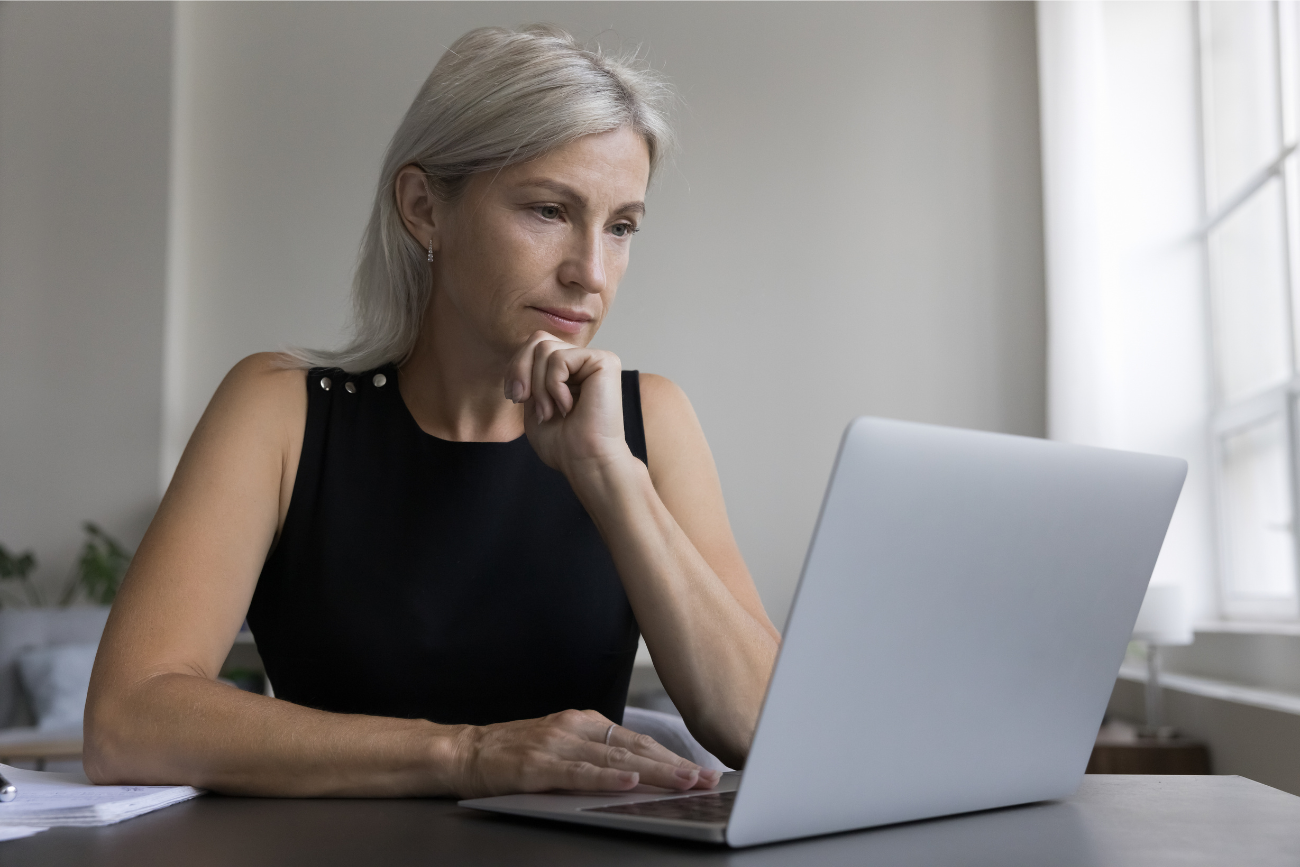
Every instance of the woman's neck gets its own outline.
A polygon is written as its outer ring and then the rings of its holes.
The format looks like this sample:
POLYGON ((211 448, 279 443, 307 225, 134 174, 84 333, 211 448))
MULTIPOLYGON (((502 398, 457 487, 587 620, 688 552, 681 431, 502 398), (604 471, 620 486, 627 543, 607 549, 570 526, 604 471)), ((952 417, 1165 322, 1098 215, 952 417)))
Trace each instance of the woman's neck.
POLYGON ((509 442, 524 433, 523 409, 504 397, 504 376, 509 359, 480 340, 449 305, 431 303, 415 349, 401 367, 399 381, 401 395, 416 422, 427 433, 451 441, 509 442))

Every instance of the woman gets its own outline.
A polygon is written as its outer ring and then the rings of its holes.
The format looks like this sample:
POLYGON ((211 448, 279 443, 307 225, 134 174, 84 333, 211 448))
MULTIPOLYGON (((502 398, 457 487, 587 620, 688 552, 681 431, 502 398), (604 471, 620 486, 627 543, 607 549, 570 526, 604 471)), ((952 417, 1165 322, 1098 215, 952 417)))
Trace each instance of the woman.
POLYGON ((733 767, 743 764, 779 642, 730 533, 716 471, 686 396, 665 378, 623 372, 615 355, 589 348, 627 266, 650 175, 671 143, 663 111, 667 90, 650 72, 581 49, 562 31, 479 29, 458 40, 438 63, 390 144, 354 284, 356 340, 343 352, 251 356, 229 372, 200 422, 119 593, 97 658, 86 715, 85 770, 96 782, 187 783, 230 793, 293 796, 483 795, 551 789, 624 790, 641 782, 671 788, 712 787, 718 776, 619 726, 640 628, 668 693, 701 743, 733 767), (224 686, 215 677, 246 615, 278 697, 256 696, 224 686))

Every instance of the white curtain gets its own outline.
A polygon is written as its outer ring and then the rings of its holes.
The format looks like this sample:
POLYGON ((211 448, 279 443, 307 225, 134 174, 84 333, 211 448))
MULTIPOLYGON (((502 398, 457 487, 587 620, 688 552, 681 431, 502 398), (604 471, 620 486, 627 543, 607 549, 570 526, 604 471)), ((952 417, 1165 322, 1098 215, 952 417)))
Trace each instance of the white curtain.
POLYGON ((1152 582, 1185 586, 1199 620, 1217 617, 1208 455, 1209 359, 1201 254, 1196 232, 1201 216, 1195 52, 1195 9, 1188 2, 1041 2, 1037 5, 1049 326, 1049 436, 1065 441, 1181 456, 1190 462, 1189 477, 1152 582))

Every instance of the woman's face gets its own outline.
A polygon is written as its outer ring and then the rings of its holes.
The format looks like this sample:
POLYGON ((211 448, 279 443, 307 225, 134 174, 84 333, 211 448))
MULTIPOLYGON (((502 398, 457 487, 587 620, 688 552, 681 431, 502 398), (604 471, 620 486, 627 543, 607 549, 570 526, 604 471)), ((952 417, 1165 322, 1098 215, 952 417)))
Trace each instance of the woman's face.
POLYGON ((441 332, 446 325, 459 329, 461 337, 473 335, 497 352, 508 355, 538 330, 545 330, 570 343, 587 346, 602 323, 629 262, 631 239, 643 216, 649 169, 648 147, 641 136, 627 127, 584 137, 532 161, 473 176, 455 204, 433 206, 433 292, 430 325, 441 332))

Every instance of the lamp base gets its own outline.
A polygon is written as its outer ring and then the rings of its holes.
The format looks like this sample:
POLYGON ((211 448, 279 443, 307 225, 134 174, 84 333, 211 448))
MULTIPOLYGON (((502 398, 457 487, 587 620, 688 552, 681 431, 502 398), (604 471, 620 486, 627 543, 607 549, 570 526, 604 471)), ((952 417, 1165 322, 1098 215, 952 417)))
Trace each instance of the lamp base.
POLYGON ((1147 740, 1168 741, 1179 740, 1182 738, 1181 733, 1177 728, 1168 725, 1164 725, 1154 728, 1144 725, 1137 729, 1137 738, 1143 741, 1147 740))

